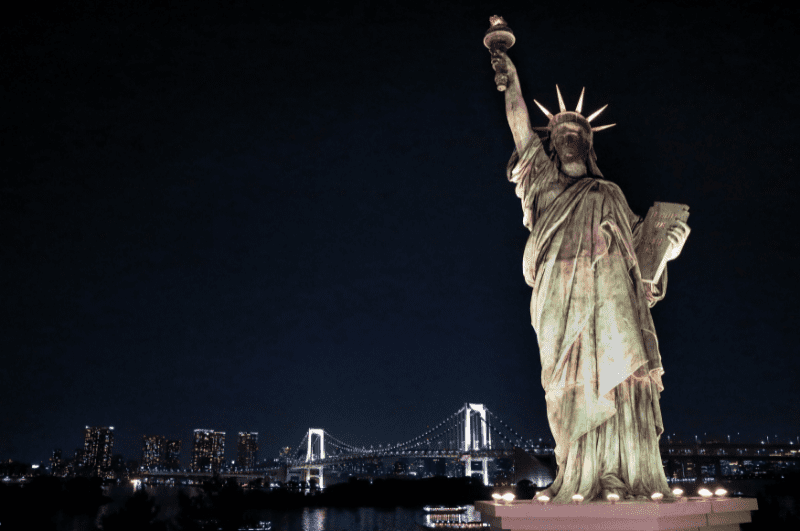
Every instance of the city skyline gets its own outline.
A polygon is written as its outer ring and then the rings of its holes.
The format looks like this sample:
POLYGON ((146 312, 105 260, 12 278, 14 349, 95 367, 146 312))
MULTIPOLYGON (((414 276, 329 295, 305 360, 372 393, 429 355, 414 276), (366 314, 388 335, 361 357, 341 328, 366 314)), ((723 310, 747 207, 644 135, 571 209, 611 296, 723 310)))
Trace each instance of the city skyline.
MULTIPOLYGON (((657 201, 689 204, 691 233, 680 257, 668 265, 668 292, 652 311, 665 371, 660 405, 667 434, 795 438, 800 413, 795 375, 800 372, 791 266, 800 249, 800 226, 793 220, 800 184, 796 176, 800 89, 791 68, 796 7, 636 2, 620 13, 596 4, 395 3, 365 0, 319 7, 275 7, 254 3, 174 5, 71 2, 45 10, 29 2, 3 20, 2 114, 7 125, 0 151, 4 172, 0 209, 3 246, 3 369, 0 373, 0 458, 39 462, 61 447, 66 457, 83 444, 82 426, 115 426, 114 451, 139 460, 143 434, 182 440, 181 460, 188 461, 194 429, 258 433, 259 453, 265 458, 299 442, 309 428, 322 428, 351 444, 367 446, 403 441, 435 424, 466 401, 485 404, 523 435, 549 437, 539 355, 521 263, 527 237, 519 201, 505 173, 514 145, 483 37, 492 15, 503 15, 518 39, 509 54, 516 66, 534 127, 546 125, 531 100, 557 109, 556 84, 571 109, 585 86, 584 108, 607 106, 601 123, 618 125, 595 135, 596 164, 641 216, 657 201)), ((236 453, 236 439, 227 440, 226 460, 236 453)))
MULTIPOLYGON (((699 434, 677 433, 664 433, 661 439, 661 444, 691 444, 697 442, 701 444, 719 442, 754 444, 772 444, 795 446, 800 447, 800 435, 791 436, 787 434, 782 436, 762 434, 755 437, 749 437, 738 432, 731 434, 709 434, 705 431, 699 434)), ((140 435, 140 445, 147 444, 148 439, 161 439, 165 445, 177 443, 179 458, 179 467, 187 469, 192 468, 192 454, 191 437, 186 438, 191 442, 184 444, 182 439, 172 440, 162 435, 149 435, 140 435), (180 452, 182 447, 188 452, 180 452)), ((147 467, 144 456, 145 450, 141 447, 138 453, 134 452, 128 454, 122 451, 113 451, 109 456, 118 454, 123 456, 126 460, 135 460, 143 467, 147 467)), ((271 462, 284 456, 287 447, 282 447, 281 451, 270 456, 265 455, 256 460, 257 463, 271 462)), ((228 466, 240 466, 238 444, 235 459, 229 458, 222 463, 228 466)), ((62 452, 67 451, 63 459, 71 455, 67 445, 60 446, 56 445, 52 450, 62 452)), ((190 433, 194 434, 199 431, 220 433, 224 435, 223 442, 228 433, 215 430, 196 428, 190 433)), ((543 445, 553 445, 552 438, 549 433, 540 439, 543 445)), ((240 445, 242 434, 255 432, 237 432, 231 434, 240 445)), ((53 452, 51 451, 47 459, 34 460, 29 462, 46 465, 53 452)), ((296 446, 288 446, 292 454, 302 450, 296 446)), ((90 429, 87 425, 82 438, 86 442, 87 433, 90 429)), ((536 444, 539 438, 533 437, 529 439, 536 444)), ((77 452, 84 447, 76 447, 77 452)), ((396 443, 387 442, 384 446, 396 443)), ((370 445, 377 449, 379 445, 370 445)), ((94 430, 99 428, 90 428, 94 430)))
MULTIPOLYGON (((522 476, 541 488, 552 481, 552 446, 538 444, 534 441, 518 441, 509 448, 505 435, 519 436, 484 405, 468 403, 446 421, 406 442, 381 448, 349 448, 336 437, 317 429, 309 430, 308 436, 314 438, 314 449, 311 458, 300 448, 293 454, 300 462, 315 461, 319 464, 313 473, 291 466, 285 469, 288 448, 283 448, 282 457, 244 463, 257 449, 257 432, 238 432, 239 446, 236 463, 213 458, 224 455, 224 433, 208 429, 195 429, 191 467, 165 466, 164 449, 180 446, 180 441, 169 441, 160 436, 143 436, 142 463, 125 459, 110 452, 112 427, 85 427, 85 448, 77 450, 74 459, 61 460, 61 451, 55 451, 50 466, 38 471, 11 461, 3 461, 5 482, 19 482, 44 473, 66 478, 89 475, 109 481, 132 481, 153 484, 193 484, 218 473, 245 483, 269 479, 270 485, 316 479, 319 486, 346 481, 352 477, 375 478, 389 475, 422 478, 444 475, 449 477, 478 476, 487 485, 514 485, 522 476), (470 433, 471 443, 457 438, 442 446, 434 442, 443 435, 453 438, 452 429, 470 433), (474 425, 465 421, 480 411, 487 421, 474 425), (96 449, 103 433, 110 443, 104 453, 96 449), (319 451, 324 438, 325 454, 319 451), (473 459, 465 461, 466 451, 473 459), (326 480, 319 472, 324 468, 326 480)), ((664 439, 661 448, 661 458, 667 478, 674 483, 717 481, 721 478, 776 477, 796 470, 800 446, 772 441, 744 444, 734 441, 693 440, 682 442, 664 439)))

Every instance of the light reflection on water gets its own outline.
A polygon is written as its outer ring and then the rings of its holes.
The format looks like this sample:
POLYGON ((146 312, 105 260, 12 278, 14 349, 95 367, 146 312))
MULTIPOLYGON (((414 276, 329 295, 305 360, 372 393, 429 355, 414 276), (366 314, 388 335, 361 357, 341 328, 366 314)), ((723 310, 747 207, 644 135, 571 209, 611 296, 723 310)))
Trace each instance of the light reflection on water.
POLYGON ((326 523, 327 512, 326 508, 320 508, 312 511, 307 508, 302 511, 302 524, 304 530, 313 531, 321 531, 326 529, 325 525, 326 523))
POLYGON ((418 522, 422 521, 422 510, 402 508, 380 509, 365 507, 353 509, 327 508, 306 508, 296 512, 263 511, 263 517, 272 521, 272 531, 416 531, 418 522))
MULTIPOLYGON (((427 520, 426 515, 419 509, 399 508, 380 509, 363 507, 354 509, 328 508, 305 508, 298 512, 263 511, 263 517, 272 521, 272 531, 414 531, 418 529, 417 524, 427 520)), ((480 520, 480 515, 471 504, 465 513, 460 516, 459 521, 473 521, 480 520)))

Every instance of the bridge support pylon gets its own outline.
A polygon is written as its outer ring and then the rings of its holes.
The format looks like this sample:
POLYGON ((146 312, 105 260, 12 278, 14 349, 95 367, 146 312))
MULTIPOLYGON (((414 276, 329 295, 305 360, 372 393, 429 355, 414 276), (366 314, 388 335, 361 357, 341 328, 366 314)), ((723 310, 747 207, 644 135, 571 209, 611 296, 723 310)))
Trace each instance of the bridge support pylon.
MULTIPOLYGON (((313 463, 315 461, 325 459, 325 450, 324 439, 325 433, 323 429, 318 429, 310 428, 308 432, 308 444, 306 458, 305 460, 307 464, 313 463)), ((316 479, 319 490, 324 489, 323 465, 318 467, 309 467, 305 468, 305 481, 310 484, 311 479, 316 479)))
MULTIPOLYGON (((468 454, 477 450, 491 449, 492 445, 491 438, 491 434, 488 424, 487 411, 483 404, 466 403, 463 410, 464 414, 463 427, 464 431, 462 439, 463 443, 462 450, 468 454)), ((480 473, 484 484, 488 486, 489 482, 488 469, 488 458, 479 458, 467 457, 465 465, 465 477, 472 477, 473 473, 480 473)))
POLYGON ((294 468, 287 468, 286 473, 285 479, 284 483, 295 482, 299 483, 302 479, 302 470, 294 468))
POLYGON ((489 486, 488 464, 489 458, 471 458, 471 457, 466 460, 465 467, 465 477, 472 477, 476 473, 480 473, 482 478, 483 483, 485 486, 489 486))
POLYGON ((310 485, 311 479, 316 479, 318 487, 320 490, 324 489, 323 478, 323 466, 313 468, 309 468, 305 469, 305 479, 306 483, 310 485))

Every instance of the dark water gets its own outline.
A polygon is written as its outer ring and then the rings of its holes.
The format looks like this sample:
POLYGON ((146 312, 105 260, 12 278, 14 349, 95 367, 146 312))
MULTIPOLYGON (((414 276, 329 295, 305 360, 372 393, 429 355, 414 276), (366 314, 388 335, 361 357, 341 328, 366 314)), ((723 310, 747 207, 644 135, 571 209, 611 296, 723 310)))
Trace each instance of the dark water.
MULTIPOLYGON (((423 522, 424 514, 420 509, 397 508, 383 509, 367 507, 352 509, 316 507, 290 511, 264 510, 256 512, 258 519, 272 522, 272 531, 416 531, 418 523, 423 522)), ((176 516, 179 510, 177 494, 180 488, 161 486, 147 488, 148 493, 153 496, 160 507, 159 519, 169 519, 176 516)), ((100 508, 96 521, 99 522, 101 517, 105 514, 116 512, 133 492, 131 487, 113 487, 103 491, 115 501, 100 508)), ((93 520, 88 518, 76 521, 70 531, 87 531, 92 528, 93 520)), ((464 517, 469 520, 480 520, 480 515, 470 506, 464 517)), ((192 493, 191 488, 183 487, 188 493, 192 493)))
MULTIPOLYGON (((417 524, 423 521, 424 515, 420 509, 399 508, 383 509, 367 507, 352 509, 316 507, 290 511, 264 510, 256 512, 259 519, 272 522, 272 530, 279 531, 410 531, 417 529, 417 524)), ((116 512, 133 492, 132 487, 113 487, 104 489, 104 493, 112 498, 114 502, 101 507, 96 519, 88 517, 81 517, 60 527, 66 531, 88 531, 96 529, 95 525, 104 514, 116 512)), ((192 487, 179 487, 156 486, 147 488, 149 494, 154 497, 160 508, 159 519, 169 519, 176 516, 179 510, 177 494, 181 488, 191 495, 192 487)), ((755 497, 766 487, 775 484, 777 480, 764 480, 754 479, 720 482, 732 495, 739 492, 746 497, 755 497)), ((465 517, 469 520, 479 520, 480 516, 471 505, 465 517)))
POLYGON ((307 508, 298 513, 276 513, 269 514, 265 510, 265 514, 273 525, 272 530, 289 531, 319 531, 323 530, 336 531, 416 531, 418 522, 422 521, 422 512, 418 510, 399 508, 385 510, 370 508, 360 508, 351 510, 332 508, 307 508))
MULTIPOLYGON (((417 531, 417 521, 422 521, 421 511, 401 508, 382 510, 370 508, 359 508, 354 510, 330 508, 308 508, 293 512, 264 511, 260 513, 259 518, 272 522, 272 531, 417 531)), ((90 531, 96 529, 94 521, 90 518, 76 518, 68 529, 72 531, 90 531)))

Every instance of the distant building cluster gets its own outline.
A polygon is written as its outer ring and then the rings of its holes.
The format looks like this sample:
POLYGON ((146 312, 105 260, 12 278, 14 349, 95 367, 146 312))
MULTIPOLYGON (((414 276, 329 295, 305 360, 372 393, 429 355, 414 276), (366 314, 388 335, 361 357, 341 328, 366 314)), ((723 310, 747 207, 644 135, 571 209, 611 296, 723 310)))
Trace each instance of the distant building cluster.
MULTIPOLYGON (((181 461, 182 442, 159 435, 143 435, 142 440, 141 461, 125 461, 121 455, 113 454, 114 442, 114 426, 94 427, 86 426, 83 436, 83 446, 75 449, 73 456, 66 455, 60 447, 54 450, 49 460, 49 470, 52 475, 60 477, 99 477, 105 479, 125 479, 149 472, 166 472, 182 470, 181 461)), ((225 432, 208 429, 195 429, 193 436, 189 468, 192 472, 205 473, 217 473, 234 469, 240 471, 249 471, 259 466, 258 457, 258 432, 239 432, 237 444, 237 460, 229 465, 225 464, 225 432)))
POLYGON ((737 478, 754 478, 780 475, 788 471, 800 468, 798 461, 800 451, 792 446, 772 445, 733 444, 716 441, 710 441, 705 443, 686 444, 678 443, 662 445, 661 450, 662 460, 667 478, 671 481, 695 481, 720 477, 737 478))
MULTIPOLYGON (((217 473, 230 468, 225 461, 225 444, 226 432, 209 429, 194 429, 189 470, 199 473, 217 473)), ((180 470, 180 461, 181 441, 168 439, 160 435, 143 436, 142 463, 142 470, 180 470)), ((257 466, 258 454, 258 432, 239 432, 237 449, 238 453, 234 468, 238 470, 251 470, 257 466)))
POLYGON ((118 474, 116 470, 113 453, 114 437, 114 427, 94 427, 86 426, 84 432, 84 443, 82 448, 77 448, 71 458, 66 458, 61 449, 55 449, 50 459, 51 474, 58 476, 87 476, 111 479, 116 478, 118 474))

